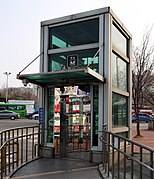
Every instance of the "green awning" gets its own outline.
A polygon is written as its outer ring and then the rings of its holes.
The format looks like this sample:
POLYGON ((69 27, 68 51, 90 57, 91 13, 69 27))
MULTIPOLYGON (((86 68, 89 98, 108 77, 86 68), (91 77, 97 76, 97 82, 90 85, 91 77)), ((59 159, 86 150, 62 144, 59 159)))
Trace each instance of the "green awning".
POLYGON ((83 84, 91 84, 96 82, 97 83, 103 83, 104 81, 104 77, 91 69, 92 68, 87 67, 83 69, 71 69, 64 71, 56 71, 43 73, 25 74, 19 74, 17 75, 17 79, 31 83, 41 86, 53 86, 57 87, 64 86, 69 86, 73 85, 77 86, 83 84))

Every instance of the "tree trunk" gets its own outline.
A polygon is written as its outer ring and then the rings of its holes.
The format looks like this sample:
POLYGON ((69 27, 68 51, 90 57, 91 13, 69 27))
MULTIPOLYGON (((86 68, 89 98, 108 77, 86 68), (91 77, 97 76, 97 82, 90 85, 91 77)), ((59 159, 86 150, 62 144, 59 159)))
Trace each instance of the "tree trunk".
POLYGON ((140 136, 140 127, 139 114, 136 114, 136 118, 137 126, 136 125, 137 129, 137 136, 140 136))

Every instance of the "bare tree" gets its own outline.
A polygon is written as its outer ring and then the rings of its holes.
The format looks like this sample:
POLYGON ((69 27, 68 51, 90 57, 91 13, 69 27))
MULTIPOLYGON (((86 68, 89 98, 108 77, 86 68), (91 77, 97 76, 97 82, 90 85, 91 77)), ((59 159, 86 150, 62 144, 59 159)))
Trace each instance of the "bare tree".
POLYGON ((140 125, 139 116, 140 109, 143 105, 144 100, 146 100, 150 98, 150 85, 151 87, 153 82, 154 84, 153 78, 154 80, 154 46, 152 45, 150 45, 150 36, 152 28, 148 31, 147 31, 143 37, 143 39, 142 43, 140 47, 136 47, 133 51, 133 58, 132 77, 132 87, 133 107, 135 112, 137 125, 137 136, 140 136, 140 130, 139 123, 140 125))
MULTIPOLYGON (((35 97, 34 89, 32 88, 27 88, 23 87, 15 88, 12 87, 8 88, 8 99, 21 100, 35 100, 36 96, 35 97)), ((5 89, 0 89, 0 98, 6 99, 5 98, 5 90, 7 89, 3 88, 5 89)))
POLYGON ((144 103, 149 104, 151 104, 154 108, 154 75, 151 76, 151 81, 150 79, 151 83, 147 84, 147 86, 145 87, 144 94, 143 92, 144 103))

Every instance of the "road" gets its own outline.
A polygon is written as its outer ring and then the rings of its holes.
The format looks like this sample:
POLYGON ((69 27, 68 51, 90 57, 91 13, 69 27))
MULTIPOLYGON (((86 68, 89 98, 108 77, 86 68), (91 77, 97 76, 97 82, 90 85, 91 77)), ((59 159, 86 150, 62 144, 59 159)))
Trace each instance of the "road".
MULTIPOLYGON (((7 129, 18 127, 25 126, 37 125, 38 123, 38 121, 36 120, 32 120, 25 118, 23 119, 18 119, 14 120, 6 119, 0 119, 0 131, 7 129)), ((148 129, 148 123, 141 123, 140 125, 140 129, 148 129)), ((132 130, 136 130, 136 123, 133 123, 132 126, 132 130)))
POLYGON ((0 131, 7 129, 19 127, 26 126, 38 125, 38 121, 36 120, 30 120, 26 118, 22 119, 18 119, 14 120, 6 119, 0 119, 0 131))

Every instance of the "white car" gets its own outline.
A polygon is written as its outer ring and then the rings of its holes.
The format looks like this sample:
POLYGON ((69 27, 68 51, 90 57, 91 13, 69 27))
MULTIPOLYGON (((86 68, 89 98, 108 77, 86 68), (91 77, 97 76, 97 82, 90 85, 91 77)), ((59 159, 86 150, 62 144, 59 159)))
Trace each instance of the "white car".
POLYGON ((37 120, 39 119, 39 114, 34 114, 33 116, 32 114, 32 119, 37 120))

